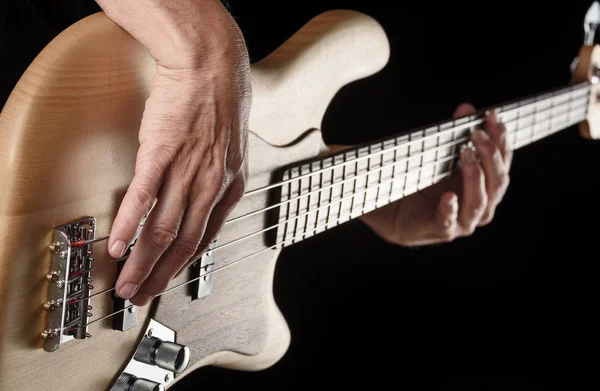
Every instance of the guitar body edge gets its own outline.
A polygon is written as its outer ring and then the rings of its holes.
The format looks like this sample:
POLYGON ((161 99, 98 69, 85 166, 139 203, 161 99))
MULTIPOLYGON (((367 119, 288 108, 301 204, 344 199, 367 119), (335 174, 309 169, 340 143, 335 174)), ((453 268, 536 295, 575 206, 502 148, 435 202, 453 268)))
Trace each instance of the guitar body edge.
MULTIPOLYGON (((96 236, 108 234, 122 198, 132 178, 138 144, 137 133, 156 66, 147 53, 130 35, 108 19, 102 12, 79 21, 54 39, 36 58, 19 81, 0 114, 0 241, 3 250, 0 254, 0 389, 107 390, 127 364, 150 318, 174 329, 177 342, 189 345, 193 355, 189 369, 178 379, 207 364, 242 370, 260 370, 275 364, 287 351, 291 338, 288 326, 273 297, 273 276, 280 249, 269 249, 263 236, 243 245, 243 251, 265 250, 262 254, 216 273, 212 294, 192 302, 186 289, 175 290, 156 299, 154 306, 139 307, 137 326, 126 331, 113 331, 111 317, 90 326, 91 339, 68 341, 55 352, 44 352, 40 333, 47 325, 42 305, 48 298, 49 245, 52 239, 52 228, 86 216, 97 218, 96 236)), ((250 120, 250 167, 249 190, 270 184, 280 167, 314 157, 326 150, 319 128, 328 104, 342 86, 377 72, 388 62, 389 48, 384 31, 371 17, 352 11, 330 11, 315 17, 266 59, 252 65, 253 105, 250 120)), ((225 227, 219 237, 223 243, 266 226, 264 219, 248 219, 234 228, 225 227)), ((117 273, 115 264, 93 271, 95 294, 113 286, 117 273)), ((96 318, 114 311, 110 293, 93 298, 93 312, 96 318)), ((271 202, 266 195, 254 200, 242 200, 231 216, 263 208, 271 202)), ((240 259, 242 249, 234 247, 219 253, 218 263, 223 265, 240 259)), ((94 245, 95 266, 110 260, 104 245, 94 245)), ((170 286, 177 285, 190 276, 184 272, 170 286)))

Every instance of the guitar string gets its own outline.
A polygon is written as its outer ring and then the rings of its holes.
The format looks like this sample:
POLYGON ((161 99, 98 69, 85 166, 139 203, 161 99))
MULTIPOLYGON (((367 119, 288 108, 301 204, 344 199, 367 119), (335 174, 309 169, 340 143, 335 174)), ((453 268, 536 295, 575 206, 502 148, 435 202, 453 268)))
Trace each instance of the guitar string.
MULTIPOLYGON (((451 120, 442 121, 439 125, 444 125, 451 122, 455 124, 453 127, 412 140, 407 141, 397 146, 354 158, 339 164, 335 168, 344 166, 348 164, 353 164, 358 160, 365 159, 403 147, 414 144, 423 142, 443 135, 448 132, 454 132, 458 130, 471 128, 482 123, 485 119, 476 113, 451 120), (477 119, 464 123, 459 122, 472 117, 477 119)), ((505 114, 514 111, 522 110, 533 105, 534 107, 545 101, 576 93, 583 91, 587 94, 591 88, 589 81, 585 81, 569 87, 563 87, 555 91, 539 94, 529 99, 520 99, 519 102, 526 102, 531 99, 531 102, 516 105, 513 107, 504 111, 498 110, 506 106, 513 105, 509 103, 493 108, 483 109, 478 112, 486 113, 492 110, 496 110, 498 114, 505 114)), ((285 185, 293 181, 316 174, 332 168, 328 167, 293 178, 248 191, 244 195, 244 197, 285 185)), ((557 105, 551 104, 551 108, 556 108, 571 102, 571 96, 568 101, 557 105)), ((410 131, 407 135, 395 137, 398 138, 407 137, 419 131, 420 130, 410 131)), ((368 147, 368 145, 353 147, 352 150, 368 147)), ((382 142, 394 140, 394 136, 390 138, 380 141, 382 142)), ((422 131, 430 127, 420 128, 422 131)), ((348 151, 344 151, 340 154, 343 154, 348 151)), ((527 118, 522 116, 520 119, 527 118)))
MULTIPOLYGON (((408 141, 398 145, 351 159, 332 166, 323 168, 261 188, 247 192, 244 197, 252 195, 256 192, 282 186, 294 182, 299 182, 303 179, 330 171, 333 176, 333 171, 350 164, 355 164, 360 160, 370 159, 378 155, 394 152, 398 149, 402 148, 406 148, 414 143, 424 144, 427 140, 439 138, 445 135, 449 132, 453 134, 457 131, 472 128, 485 122, 485 117, 480 118, 458 125, 454 127, 424 136, 420 138, 408 141)), ((273 205, 227 220, 224 225, 229 224, 294 201, 302 197, 308 196, 339 184, 353 180, 357 177, 372 174, 384 169, 391 167, 389 166, 382 166, 375 169, 369 170, 359 175, 353 176, 319 189, 273 205)), ((391 166, 417 158, 445 148, 449 148, 456 144, 468 140, 465 138, 452 140, 451 142, 439 145, 417 154, 404 157, 399 160, 394 160, 391 166)), ((567 106, 571 106, 572 100, 567 101, 542 110, 536 110, 532 113, 512 120, 506 121, 505 125, 511 124, 512 122, 521 121, 534 117, 551 110, 555 110, 567 106)), ((530 105, 538 105, 544 100, 540 100, 526 105, 517 107, 503 112, 498 111, 498 115, 505 115, 513 110, 520 110, 530 105)), ((577 99, 585 99, 581 106, 576 109, 584 108, 588 103, 585 96, 577 99)), ((574 107, 567 107, 567 111, 573 111, 574 107)), ((332 157, 322 158, 322 160, 332 159, 332 157)), ((579 92, 579 90, 570 91, 570 93, 575 91, 579 92)), ((556 98, 554 96, 546 99, 556 98)), ((587 88, 581 88, 582 91, 587 88)))
MULTIPOLYGON (((357 164, 360 160, 371 159, 379 155, 394 152, 401 148, 409 148, 414 144, 423 144, 427 141, 440 138, 448 133, 455 134, 458 130, 471 129, 485 122, 485 116, 473 114, 452 120, 446 121, 437 125, 438 129, 445 124, 454 123, 452 127, 419 137, 388 148, 383 147, 383 143, 410 136, 420 131, 413 131, 406 135, 394 137, 380 141, 383 149, 334 164, 330 167, 325 167, 259 188, 248 191, 241 198, 246 198, 263 191, 279 187, 321 174, 339 169, 351 164, 357 164), (469 121, 462 122, 469 118, 475 118, 469 121)), ((501 108, 512 105, 506 105, 479 111, 487 113, 494 108, 499 116, 504 116, 514 111, 518 111, 533 106, 534 110, 532 114, 518 117, 514 120, 506 121, 505 124, 534 117, 549 110, 555 110, 564 106, 569 106, 574 102, 571 95, 567 101, 557 104, 552 104, 547 108, 539 111, 535 108, 543 102, 567 95, 582 92, 588 93, 591 89, 588 81, 573 86, 560 89, 551 93, 539 94, 528 103, 519 104, 512 108, 502 111, 501 108)), ((310 195, 326 189, 321 189, 306 194, 302 194, 296 197, 225 221, 223 225, 227 225, 294 201, 299 198, 310 195)), ((461 140, 454 140, 449 143, 440 145, 415 155, 411 155, 393 163, 407 161, 444 148, 448 148, 461 140)), ((358 151, 363 148, 367 148, 378 143, 376 142, 368 145, 355 147, 348 151, 341 152, 341 156, 354 150, 358 156, 358 151)), ((108 239, 110 235, 108 234, 86 242, 90 243, 108 239)), ((355 176, 330 185, 341 184, 345 181, 353 180, 355 176)), ((334 159, 334 155, 319 159, 322 162, 329 159, 334 159)), ((368 175, 379 170, 366 172, 360 175, 368 175)), ((577 98, 587 100, 587 96, 581 96, 577 98)), ((583 101, 583 105, 587 105, 587 101, 583 101)), ((570 107, 566 110, 574 110, 570 107)), ((380 170, 386 168, 381 166, 380 170)))
MULTIPOLYGON (((316 232, 320 229, 328 229, 332 222, 326 222, 324 225, 318 226, 309 230, 305 230, 301 233, 291 238, 284 240, 266 248, 216 268, 190 280, 167 289, 154 296, 157 297, 194 282, 214 273, 218 272, 270 250, 274 249, 279 246, 307 235, 307 234, 316 232)), ((574 122, 566 127, 563 124, 555 130, 549 130, 545 132, 534 133, 525 140, 525 144, 530 143, 540 138, 540 136, 547 136, 581 121, 579 118, 569 118, 566 123, 574 122)), ((90 322, 88 322, 84 325, 78 327, 86 327, 92 324, 113 316, 135 306, 131 305, 120 310, 103 316, 90 322)), ((434 183, 452 174, 458 168, 454 167, 452 170, 443 172, 434 181, 434 183)), ((79 300, 91 299, 96 296, 113 291, 115 288, 113 287, 109 289, 79 300)), ((342 218, 336 218, 333 223, 338 225, 342 218)), ((392 197, 388 197, 386 204, 392 203, 392 197)), ((351 221, 351 211, 347 221, 351 221)), ((340 202, 339 200, 334 203, 340 202)), ((511 134, 517 134, 515 132, 511 134)), ((455 156, 459 156, 457 153, 455 156)))
MULTIPOLYGON (((265 212, 279 206, 307 197, 318 194, 336 186, 342 186, 347 182, 355 181, 360 177, 372 175, 382 170, 394 168, 399 164, 418 158, 445 148, 450 148, 462 141, 467 141, 466 137, 449 142, 415 155, 405 157, 395 161, 388 165, 379 166, 375 169, 371 169, 338 182, 333 182, 329 185, 297 196, 288 200, 257 210, 236 218, 249 217, 265 212)), ((308 215, 316 211, 351 198, 374 189, 367 186, 365 189, 357 193, 353 193, 345 197, 320 206, 316 210, 311 210, 258 231, 240 237, 211 249, 213 251, 226 247, 262 233, 264 233, 285 224, 308 215)), ((506 121, 505 125, 510 125, 511 123, 521 121, 537 116, 545 111, 553 111, 564 106, 569 106, 566 113, 581 109, 588 105, 585 100, 581 105, 571 105, 572 100, 567 102, 524 116, 515 118, 514 120, 506 121)), ((428 164, 420 166, 413 170, 409 170, 402 172, 398 178, 392 176, 386 183, 392 182, 405 176, 420 172, 424 169, 444 163, 444 160, 457 158, 457 154, 434 160, 428 164)), ((83 271, 93 271, 127 259, 128 255, 110 261, 90 269, 83 271)), ((523 132, 534 126, 533 124, 523 128, 519 129, 515 132, 523 132)), ((552 114, 544 121, 549 121, 556 116, 552 114)))
MULTIPOLYGON (((209 250, 215 251, 239 242, 262 233, 264 233, 300 218, 304 217, 321 209, 329 207, 334 204, 348 200, 369 191, 374 189, 374 185, 370 185, 357 192, 355 191, 346 196, 321 205, 315 208, 273 225, 237 238, 209 250)), ((419 173, 430 166, 433 166, 445 163, 446 161, 455 159, 459 154, 453 154, 437 160, 426 165, 397 174, 385 181, 377 184, 380 186, 395 181, 409 175, 419 173)), ((124 256, 91 269, 84 270, 84 272, 90 272, 120 261, 127 259, 128 256, 124 256)), ((355 181, 364 174, 349 178, 341 182, 336 182, 326 188, 334 187, 348 181, 355 181)), ((322 189, 298 196, 296 199, 315 194, 327 189, 322 187, 322 189)), ((402 162, 398 162, 382 168, 392 168, 397 164, 402 162)), ((366 174, 372 174, 379 170, 366 172, 366 174)))

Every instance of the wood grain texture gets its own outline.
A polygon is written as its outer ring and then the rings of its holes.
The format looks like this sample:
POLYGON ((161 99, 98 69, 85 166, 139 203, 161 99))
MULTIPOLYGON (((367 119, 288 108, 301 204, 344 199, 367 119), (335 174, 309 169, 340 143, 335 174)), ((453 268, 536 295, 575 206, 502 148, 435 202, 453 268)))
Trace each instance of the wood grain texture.
MULTIPOLYGON (((213 295, 192 302, 185 289, 171 291, 139 311, 138 326, 125 332, 112 331, 110 318, 90 326, 91 339, 70 341, 53 353, 45 353, 39 336, 46 320, 41 306, 46 297, 51 227, 88 215, 97 217, 97 235, 106 235, 133 174, 139 126, 155 65, 142 47, 102 13, 92 15, 69 28, 48 45, 27 70, 11 94, 0 116, 0 178, 3 190, 0 194, 0 319, 0 390, 107 390, 133 352, 150 315, 176 330, 177 340, 190 345, 193 355, 190 370, 209 364, 245 370, 258 370, 273 364, 286 352, 291 335, 272 297, 273 271, 279 250, 269 250, 245 262, 231 263, 267 247, 266 235, 257 235, 217 252, 217 266, 231 265, 216 275, 213 295)), ((383 30, 372 18, 350 11, 334 11, 319 15, 270 56, 253 66, 254 105, 251 114, 249 191, 275 180, 274 173, 280 166, 317 155, 326 150, 318 128, 329 101, 344 84, 379 71, 388 60, 389 46, 383 30)), ((218 243, 225 243, 270 224, 262 215, 224 226, 218 243)), ((268 192, 242 200, 230 217, 240 216, 269 204, 268 192)), ((96 293, 113 286, 116 276, 114 265, 92 272, 96 293)), ((113 311, 109 293, 91 300, 96 318, 113 311)), ((96 245, 96 266, 109 260, 103 245, 96 245)), ((187 272, 171 282, 171 287, 187 280, 187 272)))
POLYGON ((582 46, 579 52, 577 65, 573 73, 571 82, 573 84, 585 81, 597 82, 591 86, 589 103, 587 116, 585 121, 583 121, 578 125, 581 136, 588 139, 600 139, 600 85, 596 83, 599 81, 598 75, 594 76, 594 67, 600 67, 600 46, 595 45, 591 46, 582 46))
POLYGON ((254 93, 252 114, 249 125, 251 129, 258 131, 263 138, 273 145, 282 146, 294 141, 299 129, 320 128, 323 116, 331 100, 341 87, 353 81, 369 76, 383 68, 389 60, 390 48, 385 32, 378 22, 364 14, 348 10, 340 10, 323 13, 314 18, 282 45, 267 57, 253 65, 254 80, 253 85, 254 93))

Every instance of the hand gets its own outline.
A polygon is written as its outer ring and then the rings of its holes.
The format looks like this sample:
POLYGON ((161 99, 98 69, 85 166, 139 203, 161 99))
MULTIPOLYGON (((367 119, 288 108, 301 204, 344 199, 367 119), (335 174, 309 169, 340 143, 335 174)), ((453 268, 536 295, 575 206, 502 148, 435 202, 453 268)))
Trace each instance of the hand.
MULTIPOLYGON (((476 228, 489 224, 509 185, 509 172, 512 159, 512 151, 507 139, 505 126, 497 120, 493 111, 484 123, 488 135, 480 128, 473 136, 472 141, 477 151, 477 157, 469 148, 461 157, 461 173, 444 179, 429 187, 360 217, 371 229, 385 240, 398 245, 409 246, 425 245, 452 241, 456 238, 471 235, 476 228), (475 161, 479 156, 480 162, 475 161)), ((454 114, 454 118, 460 117, 474 113, 475 109, 472 105, 465 103, 458 106, 454 114)))
POLYGON ((166 289, 170 280, 199 257, 221 228, 226 217, 244 194, 247 171, 247 130, 251 101, 250 64, 242 34, 229 14, 218 0, 195 1, 191 0, 105 0, 99 2, 109 17, 126 29, 146 48, 157 64, 155 73, 139 131, 139 145, 134 176, 114 221, 108 243, 110 256, 119 258, 134 236, 144 215, 152 209, 135 246, 125 263, 115 286, 117 295, 137 305, 145 305, 154 297, 166 289))

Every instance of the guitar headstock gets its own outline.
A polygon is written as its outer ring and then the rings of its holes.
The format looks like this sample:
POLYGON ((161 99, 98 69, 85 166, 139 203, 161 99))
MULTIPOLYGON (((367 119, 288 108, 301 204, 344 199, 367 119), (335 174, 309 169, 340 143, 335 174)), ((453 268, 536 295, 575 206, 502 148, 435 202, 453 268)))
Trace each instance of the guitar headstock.
POLYGON ((579 52, 572 65, 572 75, 571 84, 578 84, 586 81, 590 83, 589 100, 588 109, 585 121, 582 121, 579 125, 580 134, 584 137, 590 139, 600 139, 600 45, 594 44, 594 38, 597 27, 600 25, 600 4, 595 0, 586 13, 584 21, 584 33, 585 31, 584 43, 579 52))

